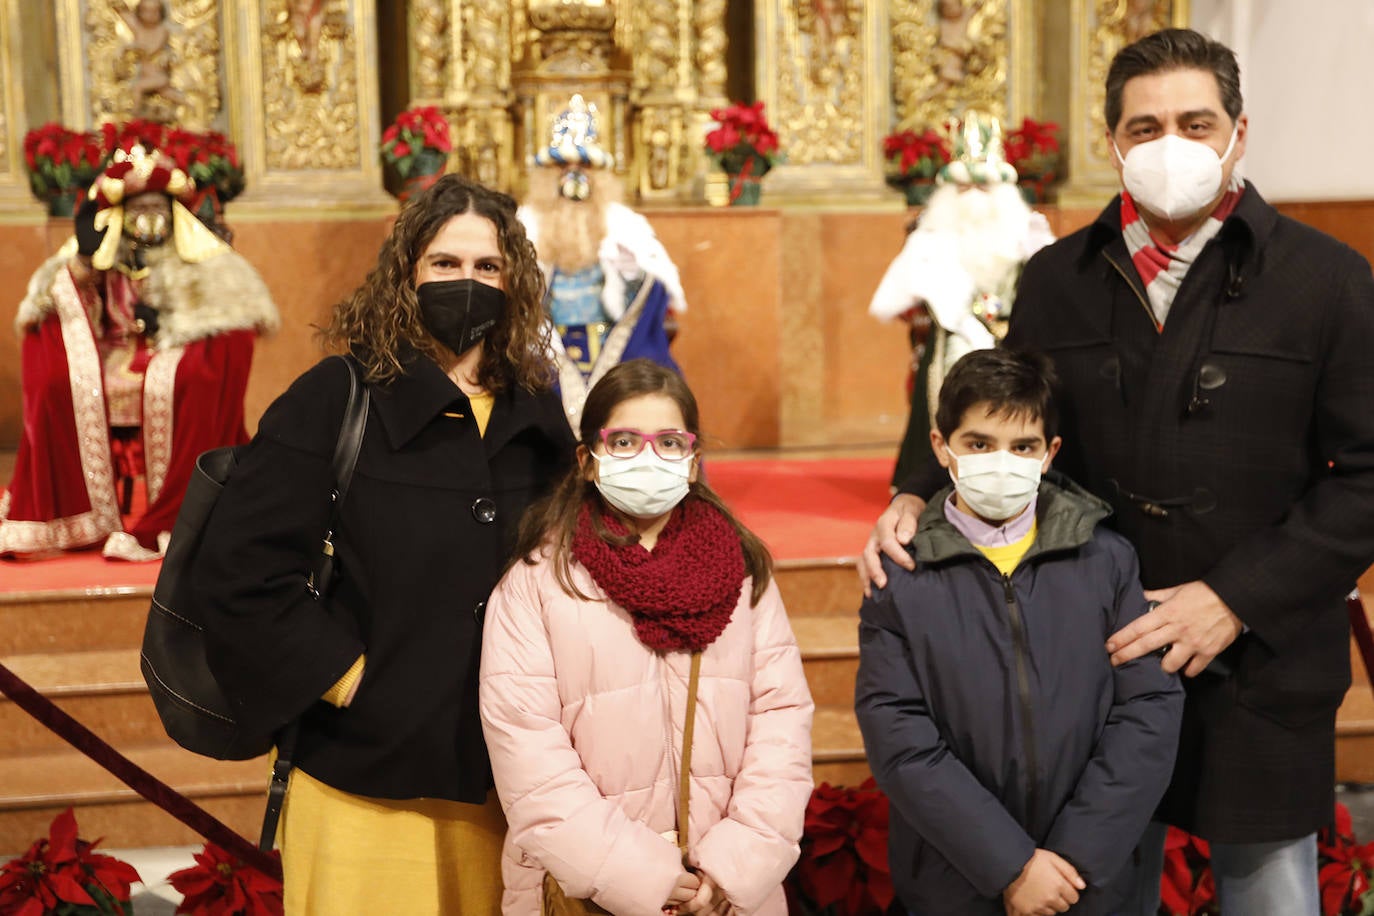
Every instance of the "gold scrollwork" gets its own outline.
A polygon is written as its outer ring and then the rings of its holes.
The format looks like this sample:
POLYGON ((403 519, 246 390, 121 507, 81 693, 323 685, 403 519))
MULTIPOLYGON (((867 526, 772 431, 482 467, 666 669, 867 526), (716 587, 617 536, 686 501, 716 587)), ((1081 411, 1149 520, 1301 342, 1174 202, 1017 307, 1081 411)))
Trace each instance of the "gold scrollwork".
POLYGON ((510 71, 508 3, 489 1, 467 5, 464 12, 465 38, 463 50, 467 83, 466 89, 475 94, 489 95, 502 92, 502 87, 509 85, 510 71))
POLYGON ((973 108, 1005 120, 1007 110, 1008 0, 918 0, 914 3, 892 0, 891 10, 894 96, 899 129, 919 129, 940 125, 951 115, 973 108))
POLYGON ((864 113, 863 47, 861 37, 866 31, 867 12, 863 0, 782 0, 780 6, 782 33, 782 65, 786 70, 779 75, 779 132, 790 164, 861 162, 863 157, 864 113))
POLYGON ((271 170, 355 170, 361 162, 356 50, 346 0, 263 0, 263 74, 267 164, 271 170))
POLYGON ((1172 0, 1094 0, 1094 19, 1088 64, 1088 113, 1090 118, 1088 151, 1095 160, 1102 163, 1109 163, 1111 154, 1106 138, 1105 107, 1105 82, 1110 63, 1121 48, 1170 24, 1172 0))
POLYGON ((413 83, 415 94, 420 98, 430 100, 442 98, 444 94, 449 51, 449 15, 446 0, 412 0, 410 5, 411 15, 410 42, 413 55, 413 83))
POLYGON ((162 122, 175 122, 196 130, 210 127, 221 111, 219 0, 92 0, 86 8, 86 57, 90 66, 89 103, 93 123, 140 117, 162 122))
POLYGON ((728 46, 728 38, 725 27, 726 0, 699 0, 693 6, 693 11, 696 46, 694 54, 698 77, 698 93, 711 105, 725 98, 727 77, 725 59, 728 46))
POLYGON ((635 56, 634 87, 641 92, 661 91, 675 85, 675 75, 680 51, 677 33, 678 7, 676 0, 646 0, 637 5, 636 42, 638 50, 635 56))

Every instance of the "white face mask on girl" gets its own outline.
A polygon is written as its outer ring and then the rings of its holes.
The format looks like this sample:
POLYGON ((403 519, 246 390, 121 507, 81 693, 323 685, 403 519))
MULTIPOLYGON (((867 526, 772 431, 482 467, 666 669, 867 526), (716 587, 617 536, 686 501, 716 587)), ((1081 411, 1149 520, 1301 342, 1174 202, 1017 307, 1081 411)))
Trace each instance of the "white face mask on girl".
POLYGON ((957 455, 946 447, 947 452, 956 461, 957 475, 950 472, 958 494, 968 508, 984 519, 1000 521, 1012 518, 1023 511, 1037 491, 1045 459, 1016 456, 1005 450, 957 455))
POLYGON ((1137 204, 1149 211, 1172 221, 1195 216, 1221 193, 1223 176, 1222 165, 1232 152, 1238 135, 1237 123, 1225 152, 1219 158, 1212 146, 1171 134, 1133 146, 1124 158, 1113 140, 1113 150, 1123 166, 1122 178, 1126 189, 1137 204))
POLYGON ((694 458, 673 461, 662 459, 646 442, 643 449, 634 457, 620 458, 602 454, 591 453, 598 463, 597 488, 605 499, 617 509, 634 518, 655 518, 668 512, 686 496, 689 490, 689 478, 694 458))

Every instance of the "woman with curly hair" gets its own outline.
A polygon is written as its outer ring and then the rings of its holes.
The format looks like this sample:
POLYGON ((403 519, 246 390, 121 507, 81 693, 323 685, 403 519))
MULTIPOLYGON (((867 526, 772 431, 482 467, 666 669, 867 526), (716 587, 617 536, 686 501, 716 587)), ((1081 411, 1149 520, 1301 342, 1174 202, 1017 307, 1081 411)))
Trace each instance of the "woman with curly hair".
POLYGON ((333 589, 316 599, 307 587, 331 513, 332 456, 349 390, 349 368, 341 358, 327 358, 302 376, 268 409, 211 515, 194 574, 207 611, 212 673, 242 712, 245 728, 266 733, 299 718, 300 728, 281 829, 287 914, 497 913, 500 899, 500 848, 505 826, 495 794, 477 710, 477 674, 485 601, 512 552, 520 514, 570 466, 574 442, 551 383, 542 276, 509 197, 457 176, 446 176, 405 206, 365 283, 337 308, 322 338, 354 363, 369 392, 370 406, 356 468, 332 540, 337 566, 333 589))

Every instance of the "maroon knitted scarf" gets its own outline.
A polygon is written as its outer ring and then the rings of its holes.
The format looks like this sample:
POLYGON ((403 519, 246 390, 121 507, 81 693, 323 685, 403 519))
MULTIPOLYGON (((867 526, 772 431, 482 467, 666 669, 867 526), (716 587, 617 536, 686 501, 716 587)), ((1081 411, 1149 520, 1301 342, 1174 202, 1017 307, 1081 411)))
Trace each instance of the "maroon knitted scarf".
MULTIPOLYGON (((594 531, 591 505, 582 505, 571 551, 609 598, 629 612, 640 642, 657 651, 695 651, 704 649, 723 632, 741 595, 745 574, 743 550, 737 531, 723 514, 706 502, 690 498, 677 506, 650 553, 637 543, 624 546, 609 545, 594 531)), ((615 517, 605 512, 601 517, 605 528, 617 535, 628 534, 626 527, 615 517)))

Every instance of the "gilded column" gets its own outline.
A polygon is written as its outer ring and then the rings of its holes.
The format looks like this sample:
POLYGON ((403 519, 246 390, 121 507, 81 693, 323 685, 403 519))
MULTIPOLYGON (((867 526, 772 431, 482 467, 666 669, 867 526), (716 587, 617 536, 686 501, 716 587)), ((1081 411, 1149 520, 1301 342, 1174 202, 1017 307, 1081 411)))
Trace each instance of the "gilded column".
POLYGON ((884 186, 881 147, 889 126, 890 97, 888 0, 762 0, 756 6, 756 88, 787 161, 769 172, 764 182, 768 200, 776 203, 835 204, 897 208, 901 199, 884 186))
POLYGON ((377 149, 379 134, 375 56, 375 0, 326 0, 310 6, 283 0, 254 0, 233 5, 235 13, 226 43, 233 109, 249 190, 235 201, 235 216, 289 212, 307 207, 314 213, 353 213, 389 210, 395 205, 382 191, 377 149))
POLYGON ((22 139, 27 126, 22 85, 24 66, 24 47, 17 25, 19 21, 17 6, 20 0, 0 0, 0 221, 40 222, 46 215, 31 194, 23 156, 22 139))
POLYGON ((1108 138, 1104 112, 1106 76, 1112 59, 1121 48, 1154 31, 1168 26, 1185 27, 1188 21, 1188 0, 1073 0, 1070 19, 1070 123, 1076 127, 1067 137, 1068 180, 1059 190, 1060 206, 1094 208, 1102 206, 1119 190, 1119 180, 1113 164, 1114 154, 1108 138))

